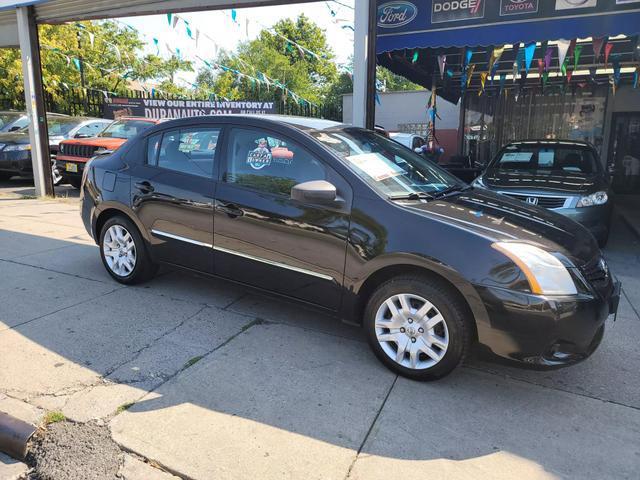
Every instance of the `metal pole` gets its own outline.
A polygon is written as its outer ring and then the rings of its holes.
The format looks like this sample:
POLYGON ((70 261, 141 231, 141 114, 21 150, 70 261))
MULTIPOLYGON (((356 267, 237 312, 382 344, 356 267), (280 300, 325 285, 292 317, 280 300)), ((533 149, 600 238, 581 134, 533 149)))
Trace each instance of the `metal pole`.
POLYGON ((47 124, 43 90, 41 65, 37 25, 35 19, 33 8, 29 6, 16 8, 18 31, 21 53, 26 109, 30 121, 29 128, 32 164, 35 189, 37 196, 54 196, 47 124))
POLYGON ((81 34, 79 30, 76 33, 77 38, 78 52, 78 56, 79 70, 81 82, 82 92, 83 98, 84 114, 87 115, 89 114, 88 101, 87 95, 85 74, 82 53, 82 49, 81 34))
POLYGON ((375 126, 375 117, 376 103, 375 99, 376 91, 376 69, 377 63, 376 48, 377 26, 377 0, 369 0, 368 4, 368 31, 367 54, 367 60, 366 65, 367 77, 366 82, 367 86, 366 95, 366 103, 365 126, 368 130, 373 130, 375 126))
MULTIPOLYGON (((366 127, 367 121, 367 88, 371 86, 368 83, 368 58, 369 50, 368 45, 370 33, 369 28, 370 4, 376 0, 357 0, 355 3, 355 10, 354 19, 355 23, 354 34, 354 53, 353 90, 353 125, 360 127, 366 127)), ((375 88, 375 84, 371 87, 375 88)))

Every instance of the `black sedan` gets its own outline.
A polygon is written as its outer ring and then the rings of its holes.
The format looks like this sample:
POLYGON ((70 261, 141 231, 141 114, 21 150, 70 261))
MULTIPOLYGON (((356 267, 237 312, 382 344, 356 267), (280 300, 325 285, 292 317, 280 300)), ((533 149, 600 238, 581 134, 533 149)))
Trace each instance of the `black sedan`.
POLYGON ((485 171, 474 182, 475 186, 489 189, 529 203, 553 210, 582 224, 594 235, 601 247, 606 245, 609 234, 612 211, 610 180, 609 175, 598 159, 598 154, 594 147, 587 143, 567 140, 530 140, 507 144, 488 165, 485 171))
MULTIPOLYGON (((15 176, 32 176, 31 146, 28 127, 24 127, 7 133, 0 133, 0 180, 5 180, 15 176)), ((52 156, 56 154, 60 141, 71 138, 87 138, 95 136, 103 130, 112 121, 103 119, 87 117, 72 117, 65 115, 48 113, 47 118, 50 149, 52 156)), ((62 177, 52 161, 52 174, 54 185, 61 183, 62 177)))
POLYGON ((395 372, 416 379, 437 379, 454 370, 477 342, 498 355, 524 364, 548 367, 568 365, 586 358, 597 348, 603 336, 606 318, 617 310, 619 291, 593 237, 580 225, 556 213, 461 183, 436 165, 375 132, 321 120, 281 117, 218 116, 176 120, 158 125, 130 140, 115 153, 93 159, 84 171, 81 213, 85 226, 98 244, 104 267, 116 281, 129 284, 152 279, 161 262, 224 278, 314 305, 350 322, 360 323, 376 356, 395 372))

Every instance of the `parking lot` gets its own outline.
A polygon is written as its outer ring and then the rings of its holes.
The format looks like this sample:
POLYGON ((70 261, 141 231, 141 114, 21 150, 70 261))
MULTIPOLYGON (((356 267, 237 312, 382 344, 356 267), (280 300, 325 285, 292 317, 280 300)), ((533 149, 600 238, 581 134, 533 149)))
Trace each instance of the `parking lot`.
MULTIPOLYGON (((552 372, 527 371, 476 359, 442 381, 423 384, 395 376, 373 357, 358 330, 295 304, 271 299, 232 284, 168 269, 149 284, 128 288, 112 281, 101 264, 96 247, 83 229, 78 212, 77 191, 65 188, 69 198, 46 200, 29 199, 29 185, 18 181, 0 184, 0 410, 36 423, 48 412, 61 412, 68 420, 106 425, 120 449, 121 476, 132 479, 169 478, 171 474, 194 479, 314 478, 327 479, 426 478, 638 478, 640 459, 640 240, 617 216, 606 254, 612 270, 624 282, 617 322, 610 321, 601 347, 585 363, 552 372)), ((0 455, 0 478, 21 478, 27 467, 0 455)))

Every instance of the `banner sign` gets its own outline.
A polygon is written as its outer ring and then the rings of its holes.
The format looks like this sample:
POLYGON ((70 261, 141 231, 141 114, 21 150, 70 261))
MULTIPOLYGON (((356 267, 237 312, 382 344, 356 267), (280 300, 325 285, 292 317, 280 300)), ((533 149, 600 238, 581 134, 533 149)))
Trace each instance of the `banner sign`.
POLYGON ((602 37, 620 34, 634 35, 640 33, 640 0, 395 0, 377 0, 377 53, 403 49, 500 45, 510 43, 593 37, 602 37))
POLYGON ((111 97, 104 103, 104 118, 115 119, 126 116, 162 119, 167 118, 172 119, 194 117, 209 115, 238 114, 276 114, 275 102, 249 101, 208 101, 186 100, 149 99, 143 98, 111 97))

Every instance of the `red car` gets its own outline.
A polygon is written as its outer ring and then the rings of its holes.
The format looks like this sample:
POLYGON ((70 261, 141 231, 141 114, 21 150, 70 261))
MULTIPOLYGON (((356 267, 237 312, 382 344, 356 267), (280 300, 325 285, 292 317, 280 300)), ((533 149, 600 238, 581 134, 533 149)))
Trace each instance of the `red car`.
POLYGON ((67 182, 76 188, 80 188, 84 166, 95 155, 108 151, 115 151, 129 139, 159 122, 159 120, 155 119, 128 117, 123 117, 113 122, 96 137, 80 139, 72 139, 61 142, 56 159, 56 167, 63 178, 62 182, 67 182))

